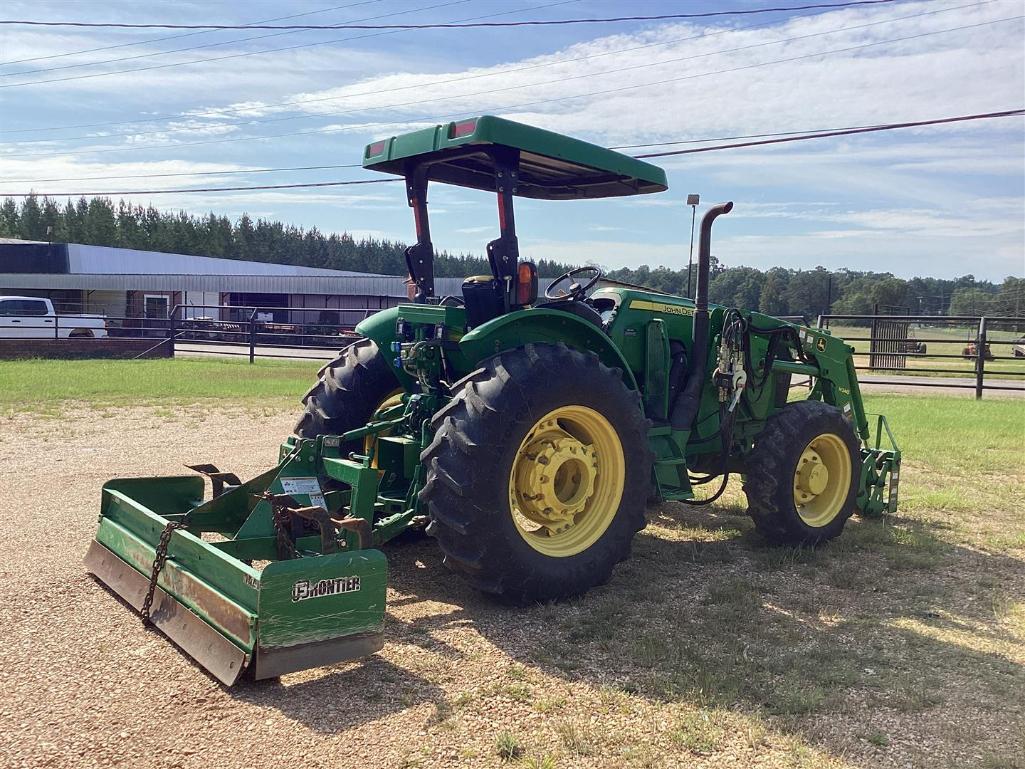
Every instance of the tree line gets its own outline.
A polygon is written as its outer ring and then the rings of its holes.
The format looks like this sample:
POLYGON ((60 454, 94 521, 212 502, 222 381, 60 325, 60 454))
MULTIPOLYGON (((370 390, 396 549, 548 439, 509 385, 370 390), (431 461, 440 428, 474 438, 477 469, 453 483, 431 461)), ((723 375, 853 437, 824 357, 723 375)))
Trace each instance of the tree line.
MULTIPOLYGON (((78 243, 396 275, 405 274, 404 243, 365 237, 357 240, 347 233, 325 233, 243 214, 236 220, 212 213, 202 216, 137 206, 103 197, 70 199, 63 205, 52 199, 29 196, 19 204, 9 197, 0 204, 0 236, 31 240, 78 243)), ((917 277, 907 280, 885 273, 848 270, 803 270, 775 267, 765 271, 749 267, 726 267, 713 257, 710 300, 719 304, 755 309, 770 315, 802 315, 812 319, 821 314, 872 314, 876 311, 894 314, 981 315, 1021 316, 1025 311, 1025 278, 1008 277, 1000 285, 966 275, 951 279, 917 277)), ((644 266, 610 270, 612 278, 679 295, 688 295, 688 270, 644 266)), ((478 255, 440 252, 436 255, 435 270, 438 277, 458 277, 489 272, 487 259, 478 255)), ((537 263, 540 277, 554 277, 576 266, 543 259, 537 263)))
MULTIPOLYGON (((1025 310, 1025 278, 1009 276, 1000 284, 977 279, 971 274, 951 279, 929 277, 899 278, 891 274, 843 269, 831 271, 819 266, 812 270, 803 270, 775 267, 765 271, 749 267, 724 267, 713 255, 709 297, 712 303, 754 309, 773 316, 802 315, 811 320, 822 314, 852 315, 891 314, 971 316, 984 315, 1021 317, 1025 310)), ((663 266, 653 268, 643 265, 637 268, 624 268, 610 271, 610 277, 672 293, 688 295, 688 269, 673 270, 663 266)))
MULTIPOLYGON (((80 198, 62 205, 53 199, 28 196, 19 204, 7 197, 0 206, 0 236, 42 241, 62 242, 305 266, 391 275, 405 275, 404 243, 367 237, 357 239, 346 233, 325 234, 316 228, 306 229, 275 221, 243 215, 234 221, 223 215, 196 216, 183 211, 171 212, 149 207, 134 206, 123 200, 116 203, 105 197, 80 198)), ((435 260, 435 274, 440 277, 457 277, 490 272, 486 257, 439 251, 435 260)), ((542 259, 537 266, 542 277, 554 277, 568 270, 570 266, 542 259)))

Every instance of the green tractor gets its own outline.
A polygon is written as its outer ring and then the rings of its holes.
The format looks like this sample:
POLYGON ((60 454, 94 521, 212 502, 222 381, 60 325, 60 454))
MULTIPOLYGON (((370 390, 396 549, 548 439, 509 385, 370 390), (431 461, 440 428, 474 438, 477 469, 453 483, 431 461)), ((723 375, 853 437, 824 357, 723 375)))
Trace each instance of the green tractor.
POLYGON ((99 528, 86 559, 86 567, 221 681, 230 686, 247 670, 257 679, 369 655, 383 645, 387 563, 378 547, 408 530, 423 529, 437 540, 447 566, 470 585, 511 603, 545 602, 575 596, 607 581, 645 522, 645 505, 653 499, 704 505, 721 495, 730 474, 739 474, 757 530, 772 542, 811 546, 838 536, 854 511, 873 516, 896 509, 900 453, 882 416, 870 431, 853 365, 852 348, 825 330, 802 327, 752 311, 708 305, 712 221, 731 210, 731 202, 712 207, 702 219, 697 290, 693 300, 607 279, 597 267, 578 268, 556 279, 539 298, 535 266, 519 258, 513 204, 515 196, 564 201, 665 192, 666 173, 654 166, 592 144, 486 115, 398 136, 366 146, 363 167, 404 177, 418 241, 405 252, 416 301, 377 313, 359 325, 360 339, 322 369, 294 433, 281 446, 277 466, 246 482, 211 465, 192 465, 195 475, 111 480, 103 487, 99 528), (429 180, 496 193, 500 235, 486 246, 492 274, 467 278, 458 297, 436 297, 427 198, 429 180), (791 400, 794 376, 811 381, 806 400, 791 400))

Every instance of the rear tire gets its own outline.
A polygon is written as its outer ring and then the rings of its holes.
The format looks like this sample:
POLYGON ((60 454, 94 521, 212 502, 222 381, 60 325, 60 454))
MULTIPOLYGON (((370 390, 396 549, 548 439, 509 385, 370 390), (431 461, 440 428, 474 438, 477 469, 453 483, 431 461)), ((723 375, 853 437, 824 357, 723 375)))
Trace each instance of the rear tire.
MULTIPOLYGON (((322 435, 337 435, 365 426, 379 407, 400 385, 388 362, 375 343, 369 339, 362 339, 345 348, 337 357, 321 369, 319 381, 303 396, 304 412, 295 427, 295 434, 302 438, 312 438, 322 435)), ((344 452, 362 451, 362 441, 357 440, 342 446, 344 452)))
MULTIPOLYGON (((433 419, 435 438, 420 457, 428 476, 419 498, 426 503, 431 519, 427 532, 437 538, 446 565, 478 589, 514 603, 546 601, 578 595, 609 580, 614 566, 629 555, 631 539, 645 524, 644 510, 650 487, 652 456, 647 444, 647 425, 638 394, 625 386, 621 371, 603 366, 593 353, 584 353, 560 344, 530 344, 483 361, 481 368, 456 385, 454 397, 433 419), (564 518, 548 528, 526 518, 518 506, 547 504, 547 498, 564 518)), ((532 516, 550 514, 553 508, 546 508, 532 516)))
POLYGON ((816 401, 802 401, 788 404, 768 420, 745 464, 744 490, 748 499, 748 510, 758 531, 772 542, 797 545, 814 545, 838 536, 854 510, 860 476, 860 448, 853 429, 838 408, 816 401))

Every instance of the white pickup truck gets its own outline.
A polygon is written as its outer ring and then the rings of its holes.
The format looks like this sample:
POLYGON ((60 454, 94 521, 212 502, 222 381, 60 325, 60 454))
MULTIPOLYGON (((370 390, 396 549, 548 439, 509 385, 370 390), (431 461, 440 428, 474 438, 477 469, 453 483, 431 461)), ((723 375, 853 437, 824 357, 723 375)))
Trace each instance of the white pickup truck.
POLYGON ((102 315, 86 315, 56 314, 50 300, 36 297, 12 296, 0 296, 0 338, 101 338, 107 336, 106 321, 102 315))

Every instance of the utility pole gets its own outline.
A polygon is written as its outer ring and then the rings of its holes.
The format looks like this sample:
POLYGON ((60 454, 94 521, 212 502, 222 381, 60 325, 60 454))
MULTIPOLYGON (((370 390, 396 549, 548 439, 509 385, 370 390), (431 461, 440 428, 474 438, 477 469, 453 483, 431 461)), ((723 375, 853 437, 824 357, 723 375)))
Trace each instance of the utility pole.
POLYGON ((686 204, 692 207, 692 220, 690 244, 690 252, 688 264, 688 298, 693 298, 692 279, 694 238, 696 214, 696 208, 700 200, 699 194, 688 194, 686 204))

